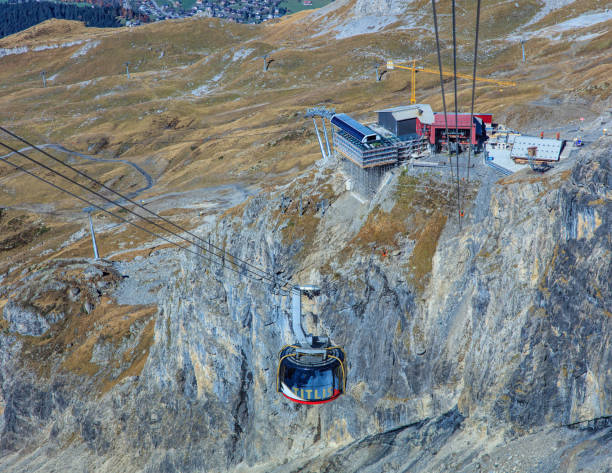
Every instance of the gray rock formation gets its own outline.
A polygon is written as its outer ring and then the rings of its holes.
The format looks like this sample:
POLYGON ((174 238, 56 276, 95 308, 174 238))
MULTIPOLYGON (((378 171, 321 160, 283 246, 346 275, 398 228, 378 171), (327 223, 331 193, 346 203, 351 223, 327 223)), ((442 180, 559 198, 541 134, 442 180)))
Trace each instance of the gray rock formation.
MULTIPOLYGON (((9 330, 24 335, 39 336, 44 334, 50 327, 49 323, 46 318, 37 312, 34 308, 21 306, 11 301, 5 305, 3 312, 3 317, 9 324, 9 330)), ((51 324, 61 318, 61 315, 52 318, 51 324)))
POLYGON ((157 280, 165 284, 151 296, 156 281, 138 282, 141 261, 122 263, 120 271, 107 265, 89 269, 80 262, 40 270, 29 281, 11 282, 0 338, 0 466, 3 471, 263 471, 610 471, 612 443, 612 330, 610 245, 612 168, 611 141, 600 141, 597 153, 592 150, 542 176, 526 170, 479 190, 491 194, 488 212, 475 212, 460 230, 437 209, 431 193, 412 195, 409 209, 400 214, 393 180, 371 205, 361 205, 345 191, 342 179, 322 169, 273 194, 256 196, 218 223, 211 236, 216 246, 296 282, 321 284, 323 296, 305 304, 307 331, 326 335, 345 348, 348 358, 348 393, 334 402, 313 408, 290 404, 275 392, 277 351, 292 339, 288 318, 289 301, 254 280, 223 267, 167 251, 180 263, 174 272, 160 262, 157 280), (14 309, 43 286, 41 277, 61 281, 64 318, 55 320, 14 309), (133 304, 125 307, 112 301, 113 293, 133 304), (93 308, 87 316, 78 307, 87 301, 93 308), (317 203, 325 198, 331 205, 324 213, 317 203), (389 248, 391 256, 383 257, 380 248, 389 248), (77 270, 78 277, 68 277, 69 269, 77 270), (76 328, 81 335, 68 339, 76 328))
POLYGON ((357 0, 354 7, 354 11, 357 17, 361 15, 394 15, 404 13, 407 6, 414 3, 414 0, 377 0, 373 1, 369 0, 357 0))

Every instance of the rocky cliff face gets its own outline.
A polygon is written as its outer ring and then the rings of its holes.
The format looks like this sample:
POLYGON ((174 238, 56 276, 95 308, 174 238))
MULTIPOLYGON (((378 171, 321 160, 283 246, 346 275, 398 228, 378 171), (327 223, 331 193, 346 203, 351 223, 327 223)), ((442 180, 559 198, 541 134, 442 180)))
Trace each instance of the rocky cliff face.
POLYGON ((447 181, 432 175, 395 175, 372 203, 363 205, 344 189, 343 179, 330 168, 314 171, 287 187, 252 198, 202 231, 231 253, 298 283, 322 285, 323 296, 306 304, 306 329, 344 346, 348 357, 348 393, 333 403, 314 408, 290 404, 275 392, 277 351, 292 339, 288 318, 289 302, 257 280, 238 275, 217 262, 211 264, 168 250, 120 264, 68 261, 4 277, 0 326, 0 466, 7 471, 48 471, 54 468, 81 471, 475 471, 581 471, 605 471, 610 465, 612 403, 611 225, 612 141, 600 140, 598 148, 541 176, 527 170, 497 182, 473 187, 474 204, 461 230, 451 217, 447 181), (490 191, 485 211, 476 207, 490 191))

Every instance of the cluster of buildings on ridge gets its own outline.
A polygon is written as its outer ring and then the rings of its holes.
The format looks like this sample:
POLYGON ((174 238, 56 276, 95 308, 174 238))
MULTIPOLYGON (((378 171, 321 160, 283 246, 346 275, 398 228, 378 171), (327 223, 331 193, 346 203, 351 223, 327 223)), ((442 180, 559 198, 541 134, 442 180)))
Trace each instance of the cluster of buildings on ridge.
POLYGON ((223 0, 219 1, 213 0, 196 0, 196 4, 191 10, 212 17, 224 18, 232 21, 244 23, 258 23, 267 20, 279 17, 286 14, 287 10, 280 6, 282 0, 245 0, 241 1, 235 0, 223 0))
POLYGON ((518 169, 512 167, 528 163, 546 167, 552 162, 558 161, 565 144, 565 140, 528 136, 507 130, 492 121, 492 114, 474 113, 446 114, 436 113, 425 103, 391 108, 377 111, 377 122, 365 125, 345 114, 334 114, 330 119, 334 151, 342 158, 344 170, 362 195, 369 196, 376 192, 386 171, 408 160, 421 158, 446 150, 463 152, 470 147, 476 152, 483 152, 486 164, 506 174, 510 174, 518 169))
MULTIPOLYGON (((194 5, 190 8, 185 8, 180 0, 122 0, 125 4, 144 17, 155 21, 159 20, 195 16, 217 17, 240 23, 257 23, 282 16, 288 12, 281 4, 283 0, 196 0, 194 5)), ((127 26, 139 25, 140 20, 136 18, 127 22, 127 26)))

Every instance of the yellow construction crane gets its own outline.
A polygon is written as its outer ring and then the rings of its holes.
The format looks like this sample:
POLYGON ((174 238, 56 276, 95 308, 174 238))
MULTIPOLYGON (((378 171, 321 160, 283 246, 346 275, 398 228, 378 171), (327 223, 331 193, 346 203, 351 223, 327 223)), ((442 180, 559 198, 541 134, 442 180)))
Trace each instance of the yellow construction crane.
MULTIPOLYGON (((392 70, 396 68, 410 70, 411 72, 411 95, 410 104, 416 104, 416 72, 423 72, 435 74, 439 74, 439 70, 430 69, 416 66, 416 60, 412 60, 412 65, 407 65, 404 63, 396 63, 389 59, 386 66, 387 70, 392 70)), ((516 86, 516 83, 512 81, 502 81, 479 77, 475 77, 477 82, 485 82, 503 86, 516 86)), ((455 75, 460 78, 470 79, 474 78, 470 75, 458 73, 455 75)), ((454 77, 454 74, 449 72, 443 72, 442 75, 446 77, 454 77)))

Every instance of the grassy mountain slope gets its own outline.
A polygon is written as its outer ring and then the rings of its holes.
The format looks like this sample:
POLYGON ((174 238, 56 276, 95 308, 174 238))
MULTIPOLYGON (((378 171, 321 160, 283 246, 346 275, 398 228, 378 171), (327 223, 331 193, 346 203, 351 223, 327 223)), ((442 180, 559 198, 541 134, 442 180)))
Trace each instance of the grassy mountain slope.
MULTIPOLYGON (((448 196, 427 190, 404 194, 397 205, 382 205, 366 216, 346 193, 344 215, 328 215, 329 225, 320 227, 319 204, 339 199, 344 183, 329 170, 320 172, 334 184, 312 189, 311 176, 304 173, 319 157, 317 140, 304 110, 318 104, 370 121, 378 108, 408 103, 410 91, 408 72, 388 72, 380 83, 374 80, 374 64, 413 57, 430 68, 437 64, 428 1, 409 2, 401 14, 373 16, 367 2, 338 1, 320 11, 298 13, 265 25, 237 25, 213 19, 187 19, 116 30, 87 29, 75 22, 50 21, 0 41, 0 124, 39 144, 57 143, 102 161, 83 159, 64 151, 50 151, 123 193, 140 191, 137 199, 187 228, 201 227, 211 213, 225 212, 218 223, 219 244, 242 249, 245 259, 253 256, 252 242, 291 249, 305 280, 315 266, 334 284, 348 280, 356 295, 345 304, 364 313, 358 301, 371 297, 371 333, 379 329, 377 293, 350 276, 369 272, 367 254, 384 265, 395 264, 385 254, 415 245, 392 279, 413 304, 408 285, 424 290, 429 278, 441 265, 435 261, 436 245, 445 226, 448 196), (329 253, 328 241, 345 238, 344 250, 329 253), (272 59, 268 72, 262 71, 264 53, 272 59), (283 212, 276 205, 287 197, 293 200, 283 212), (43 89, 40 73, 45 70, 48 86, 43 89), (281 188, 302 173, 291 188, 281 188), (304 212, 297 204, 307 195, 304 212), (270 233, 257 219, 270 223, 270 233)), ((219 345, 219 357, 191 368, 199 380, 198 389, 219 389, 237 394, 234 426, 223 405, 218 411, 202 404, 196 416, 179 406, 176 413, 141 392, 143 417, 149 408, 160 408, 160 416, 126 422, 135 431, 126 436, 141 440, 140 426, 155 424, 176 433, 177 445, 196 445, 189 460, 205 461, 217 446, 205 436, 216 429, 232 441, 227 451, 236 452, 249 382, 265 389, 273 376, 268 367, 277 347, 256 348, 251 357, 240 351, 252 341, 251 321, 231 319, 252 302, 219 286, 208 269, 164 251, 170 245, 94 211, 100 253, 116 265, 80 259, 92 256, 84 205, 0 163, 0 309, 13 318, 0 317, 6 359, 17 365, 10 375, 19 382, 21 370, 33 378, 66 379, 65 392, 98 399, 129 378, 137 381, 152 349, 159 351, 153 358, 182 371, 159 370, 188 395, 187 360, 203 360, 201 354, 177 349, 219 345), (19 317, 53 325, 42 337, 38 325, 16 333, 19 317), (175 297, 156 313, 154 293, 167 288, 175 297), (145 300, 113 292, 123 284, 145 300), (247 363, 261 363, 254 379, 247 376, 247 363), (191 309, 195 296, 206 324, 191 309), (186 444, 182 429, 197 424, 186 444), (226 373, 214 363, 229 363, 226 373)), ((517 88, 477 87, 476 110, 493 113, 496 121, 525 130, 562 131, 567 139, 581 116, 590 121, 610 105, 611 42, 610 20, 559 31, 559 24, 599 10, 598 2, 568 4, 528 24, 544 3, 528 0, 518 10, 513 3, 499 2, 483 7, 479 75, 516 80, 517 88), (522 63, 517 34, 529 34, 526 65, 522 63)), ((54 441, 63 449, 84 445, 103 462, 105 445, 88 411, 74 413, 54 441)), ((45 445, 45 427, 33 425, 47 398, 18 383, 0 394, 0 411, 26 405, 18 423, 39 433, 39 445, 45 445)), ((402 363, 414 350, 421 357, 423 338, 416 307, 383 330, 402 363)), ((311 409, 307 426, 294 411, 293 425, 299 425, 294 450, 285 445, 287 424, 281 423, 278 445, 259 438, 260 444, 289 456, 326 432, 311 409)), ((381 417, 370 416, 380 429, 397 421, 392 411, 396 406, 411 410, 410 416, 428 415, 428 403, 415 410, 406 400, 401 378, 391 382, 398 393, 379 399, 381 417)), ((510 203, 518 196, 536 201, 570 175, 559 171, 530 179, 527 196, 513 189, 503 193, 510 203)), ((471 72, 472 2, 458 16, 460 71, 471 72)), ((442 109, 436 75, 418 74, 417 100, 442 109)), ((11 432, 0 448, 13 452, 5 464, 22 462, 21 443, 29 431, 11 432)), ((510 251, 523 243, 523 214, 517 217, 507 244, 493 238, 490 245, 510 251)), ((356 377, 372 352, 378 365, 390 366, 381 349, 362 350, 352 349, 356 377)), ((448 7, 439 7, 445 69, 451 64, 448 7)), ((336 311, 325 320, 334 336, 350 338, 343 312, 336 311)), ((387 390, 368 377, 351 387, 350 402, 360 402, 371 388, 387 390)), ((542 258, 537 251, 503 271, 510 277, 531 272, 530 258, 542 258)), ((503 272, 484 249, 474 258, 483 258, 482 278, 503 272)), ((258 340, 282 339, 275 324, 262 321, 258 340)), ((469 82, 459 82, 459 111, 469 110, 469 82)), ((441 274, 437 299, 458 292, 444 285, 456 276, 441 274)), ((461 251, 453 251, 448 273, 465 263, 461 251)), ((162 455, 157 436, 145 437, 149 449, 162 455)), ((337 445, 356 439, 344 424, 337 445)), ((386 298, 384 314, 393 314, 397 302, 386 298)), ((1 132, 2 141, 21 149, 22 145, 1 132)), ((583 198, 587 210, 604 202, 583 198)), ((526 205, 521 202, 504 208, 522 212, 526 205)), ((119 470, 119 465, 96 465, 93 469, 119 470)), ((123 438, 112 434, 116 449, 123 448, 123 438)), ((23 158, 10 156, 11 161, 31 167, 23 158)), ((267 410, 254 410, 252 416, 268 417, 267 410)), ((74 461, 88 461, 90 457, 74 454, 74 461)), ((371 413, 367 396, 360 408, 371 413)), ((270 256, 262 249, 254 253, 261 258, 270 256)), ((430 326, 434 335, 439 333, 437 321, 430 326)), ((263 296, 257 285, 252 300, 263 296)), ((450 338, 449 348, 462 346, 450 338)), ((138 381, 118 387, 132 389, 138 381)))
MULTIPOLYGON (((235 182, 272 184, 282 182, 317 159, 318 148, 310 122, 301 115, 308 106, 321 104, 370 120, 377 108, 408 102, 410 87, 408 72, 389 72, 379 84, 374 81, 374 65, 390 58, 417 57, 422 65, 434 66, 436 62, 428 1, 419 1, 408 4, 405 15, 416 15, 421 20, 414 28, 401 29, 407 18, 398 17, 384 31, 334 39, 338 23, 356 17, 354 2, 339 2, 315 13, 301 12, 275 22, 255 26, 231 24, 214 19, 186 19, 116 30, 88 29, 78 23, 52 20, 0 41, 4 53, 0 60, 0 123, 38 143, 59 143, 71 149, 102 157, 126 159, 143 166, 156 182, 142 197, 150 198, 171 192, 199 189, 215 184, 235 182), (269 54, 272 61, 266 74, 262 71, 262 55, 269 54), (40 73, 44 70, 49 84, 43 89, 40 73), (129 62, 131 80, 125 76, 125 62, 129 62)), ((519 84, 514 88, 478 85, 475 109, 493 113, 497 120, 516 127, 554 129, 576 121, 578 116, 591 116, 605 107, 610 94, 612 32, 609 21, 578 30, 580 34, 594 36, 587 41, 568 41, 577 34, 569 29, 554 40, 535 35, 526 42, 528 64, 520 63, 520 43, 507 40, 508 34, 528 21, 537 10, 540 2, 528 2, 519 10, 505 3, 483 7, 478 75, 513 79, 519 84)), ((3 171, 2 205, 32 208, 35 203, 55 201, 70 209, 70 201, 52 191, 23 179, 4 164, 3 171), (33 194, 19 189, 37 189, 33 194)), ((470 72, 473 14, 467 6, 458 11, 459 71, 470 72)), ((126 191, 137 186, 140 178, 127 168, 88 163, 84 165, 90 172, 126 191)), ((582 2, 553 11, 525 30, 537 31, 586 12, 597 10, 597 2, 582 2)), ((442 109, 436 75, 418 74, 417 100, 442 109)), ((448 8, 439 6, 445 70, 451 65, 448 8)), ((470 98, 469 81, 459 81, 459 110, 468 110, 470 98)), ((446 102, 452 110, 453 102, 450 93, 446 102)))

